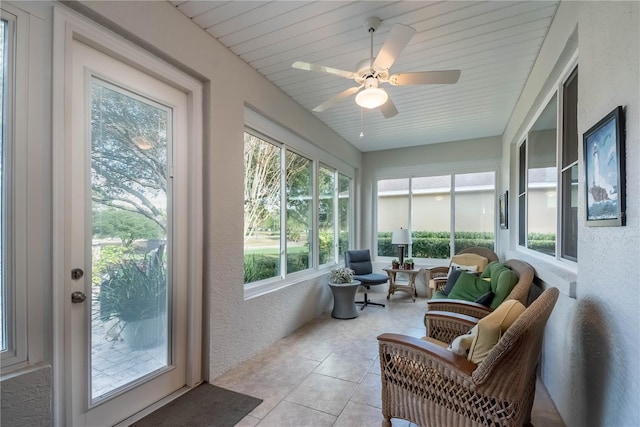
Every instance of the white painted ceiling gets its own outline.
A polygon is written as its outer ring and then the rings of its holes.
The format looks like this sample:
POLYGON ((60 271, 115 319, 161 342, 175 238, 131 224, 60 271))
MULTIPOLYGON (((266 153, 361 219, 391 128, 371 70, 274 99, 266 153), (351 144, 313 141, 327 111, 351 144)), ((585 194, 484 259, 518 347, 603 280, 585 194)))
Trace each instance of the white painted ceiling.
POLYGON ((252 1, 171 0, 175 7, 309 111, 329 98, 356 84, 351 80, 332 75, 290 68, 298 60, 354 72, 356 63, 370 57, 370 38, 364 23, 368 17, 378 17, 383 21, 373 38, 375 56, 395 23, 410 25, 418 31, 391 67, 391 73, 461 69, 461 77, 455 85, 401 86, 383 85, 400 114, 386 120, 378 110, 360 110, 353 95, 325 112, 312 113, 363 152, 499 135, 503 132, 537 56, 557 8, 558 1, 490 1, 486 2, 436 1, 252 1), (358 137, 362 129, 364 137, 358 137))

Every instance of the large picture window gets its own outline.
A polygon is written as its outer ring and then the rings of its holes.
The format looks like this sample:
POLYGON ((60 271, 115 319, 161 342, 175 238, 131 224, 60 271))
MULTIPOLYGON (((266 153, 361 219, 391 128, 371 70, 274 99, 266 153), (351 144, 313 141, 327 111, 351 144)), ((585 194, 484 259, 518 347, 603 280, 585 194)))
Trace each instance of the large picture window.
POLYGON ((543 254, 573 261, 577 261, 577 188, 578 166, 577 103, 577 66, 558 86, 557 90, 534 120, 518 150, 519 179, 518 186, 518 244, 543 254))
POLYGON ((408 257, 432 259, 445 259, 465 248, 472 246, 482 246, 494 249, 495 243, 496 209, 495 172, 479 172, 462 174, 377 180, 377 223, 378 255, 393 257, 397 256, 397 249, 390 243, 393 230, 407 227, 412 233, 412 243, 408 251, 408 257))
POLYGON ((317 159, 302 154, 282 141, 273 140, 259 132, 249 129, 244 135, 244 165, 245 171, 244 194, 244 284, 251 284, 286 279, 289 274, 313 270, 326 265, 331 266, 339 262, 339 257, 349 246, 349 235, 351 216, 351 178, 317 159))

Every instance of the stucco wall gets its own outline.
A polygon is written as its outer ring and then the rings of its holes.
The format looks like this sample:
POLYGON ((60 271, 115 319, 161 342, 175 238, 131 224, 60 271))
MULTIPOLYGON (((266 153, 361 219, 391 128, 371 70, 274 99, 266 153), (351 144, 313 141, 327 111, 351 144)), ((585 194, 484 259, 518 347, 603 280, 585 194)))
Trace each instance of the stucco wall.
MULTIPOLYGON (((640 227, 638 194, 640 189, 640 130, 637 123, 640 113, 640 4, 635 2, 562 2, 536 65, 504 135, 503 152, 510 155, 510 164, 501 178, 502 182, 515 188, 517 172, 515 145, 519 142, 519 133, 530 121, 532 116, 541 106, 541 98, 545 95, 574 50, 579 46, 578 132, 579 136, 618 105, 625 106, 627 122, 626 176, 627 222, 626 227, 585 227, 584 178, 580 177, 578 222, 578 264, 572 268, 520 249, 513 245, 515 228, 500 234, 504 249, 500 257, 518 257, 532 263, 543 286, 557 286, 563 291, 547 325, 543 350, 542 378, 567 426, 640 426, 640 369, 638 365, 640 321, 640 269, 640 227), (570 297, 571 281, 576 283, 575 299, 570 297)), ((582 172, 582 144, 580 140, 579 159, 582 172)))
POLYGON ((14 376, 10 376, 2 381, 2 398, 0 402, 0 423, 3 427, 48 426, 52 425, 52 414, 51 410, 52 396, 52 377, 51 366, 38 366, 14 376))

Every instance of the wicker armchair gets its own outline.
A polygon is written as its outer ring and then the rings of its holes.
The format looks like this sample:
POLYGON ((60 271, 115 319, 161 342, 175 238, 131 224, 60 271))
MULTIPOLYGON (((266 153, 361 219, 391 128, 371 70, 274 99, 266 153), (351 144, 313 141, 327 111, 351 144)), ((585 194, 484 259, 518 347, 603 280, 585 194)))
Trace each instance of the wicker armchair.
MULTIPOLYGON (((523 261, 512 259, 504 262, 505 265, 518 274, 518 281, 505 300, 510 299, 516 299, 526 306, 530 289, 534 279, 535 271, 531 265, 523 261)), ((489 308, 483 305, 476 303, 467 301, 448 299, 437 299, 427 301, 427 313, 431 311, 438 311, 451 312, 463 314, 478 318, 482 318, 492 311, 489 308)), ((427 335, 431 337, 430 330, 429 320, 425 314, 425 325, 427 329, 427 335)))
MULTIPOLYGON (((550 288, 541 294, 506 331, 484 360, 477 365, 433 342, 397 334, 383 334, 378 337, 381 368, 383 427, 391 427, 391 418, 400 418, 421 426, 521 426, 529 422, 535 393, 536 369, 540 354, 544 328, 558 297, 558 289, 550 288)), ((460 316, 469 320, 469 316, 447 313, 453 318, 460 316)))

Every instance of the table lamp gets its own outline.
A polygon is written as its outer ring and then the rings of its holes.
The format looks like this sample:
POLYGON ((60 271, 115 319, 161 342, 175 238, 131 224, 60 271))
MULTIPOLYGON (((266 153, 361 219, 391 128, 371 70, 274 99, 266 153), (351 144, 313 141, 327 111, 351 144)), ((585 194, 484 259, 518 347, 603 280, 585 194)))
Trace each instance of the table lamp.
POLYGON ((410 230, 401 228, 398 230, 394 230, 392 236, 392 244, 398 245, 399 253, 399 260, 401 266, 404 262, 405 246, 412 243, 411 234, 410 230))

